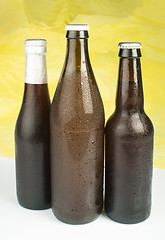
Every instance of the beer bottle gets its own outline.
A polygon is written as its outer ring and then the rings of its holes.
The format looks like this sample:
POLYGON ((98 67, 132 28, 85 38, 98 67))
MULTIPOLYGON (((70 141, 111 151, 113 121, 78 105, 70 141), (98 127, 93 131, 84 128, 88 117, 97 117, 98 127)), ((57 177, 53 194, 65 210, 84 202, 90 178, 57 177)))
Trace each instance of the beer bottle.
POLYGON ((53 212, 58 219, 66 223, 73 224, 80 224, 87 223, 94 220, 101 213, 103 202, 103 161, 104 139, 104 111, 102 102, 90 62, 88 52, 88 25, 66 25, 67 49, 65 61, 63 69, 55 94, 52 104, 50 117, 51 139, 51 165, 52 187, 52 206, 53 212))
POLYGON ((151 186, 153 162, 153 126, 151 121, 144 111, 143 104, 143 92, 141 70, 140 60, 141 54, 141 44, 136 42, 127 42, 119 44, 120 51, 119 52, 120 62, 117 94, 116 101, 116 107, 115 111, 106 124, 106 134, 105 181, 105 211, 108 217, 109 217, 113 220, 121 223, 130 224, 141 222, 149 217, 151 208, 151 186))
POLYGON ((50 102, 47 83, 46 56, 46 41, 38 39, 25 40, 26 63, 25 84, 24 95, 21 109, 17 121, 15 131, 15 149, 16 171, 16 181, 18 202, 24 207, 30 209, 38 210, 50 208, 51 195, 50 178, 50 126, 49 122, 50 106, 50 102))

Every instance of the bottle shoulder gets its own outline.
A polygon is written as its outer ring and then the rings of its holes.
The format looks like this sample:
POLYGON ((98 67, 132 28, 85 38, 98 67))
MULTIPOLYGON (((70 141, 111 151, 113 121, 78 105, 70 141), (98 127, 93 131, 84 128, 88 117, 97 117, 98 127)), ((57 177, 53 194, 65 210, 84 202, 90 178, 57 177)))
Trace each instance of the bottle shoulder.
MULTIPOLYGON (((61 98, 61 97, 66 100, 68 99, 75 98, 81 98, 86 97, 90 98, 93 95, 99 95, 99 99, 100 97, 100 95, 98 87, 94 76, 93 71, 86 71, 88 70, 82 71, 68 71, 63 70, 55 92, 54 99, 61 98)), ((80 99, 78 100, 82 100, 84 99, 80 99)))
POLYGON ((102 100, 96 83, 95 78, 93 78, 89 75, 85 73, 79 71, 79 72, 66 73, 62 74, 62 75, 58 84, 52 104, 51 109, 51 115, 52 121, 59 125, 60 124, 66 124, 76 122, 83 122, 91 123, 92 120, 95 125, 99 125, 101 121, 104 126, 104 110, 102 100))
POLYGON ((106 134, 114 134, 120 136, 128 136, 132 137, 137 136, 141 137, 146 136, 153 136, 154 130, 153 125, 151 121, 145 112, 135 112, 131 114, 130 114, 126 112, 118 113, 119 112, 114 112, 112 116, 108 119, 106 126, 106 134))
POLYGON ((49 127, 50 103, 45 104, 47 105, 38 104, 37 106, 32 104, 30 105, 23 102, 22 106, 17 119, 15 129, 15 135, 20 138, 25 139, 35 138, 39 138, 45 134, 47 130, 49 133, 49 127))

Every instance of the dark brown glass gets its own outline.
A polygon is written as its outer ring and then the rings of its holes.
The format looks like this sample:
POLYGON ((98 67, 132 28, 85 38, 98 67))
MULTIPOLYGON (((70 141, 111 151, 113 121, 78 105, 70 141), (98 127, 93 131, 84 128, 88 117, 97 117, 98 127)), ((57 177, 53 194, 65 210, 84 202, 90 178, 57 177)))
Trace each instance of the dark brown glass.
POLYGON ((153 161, 153 132, 154 132, 152 123, 144 111, 143 104, 143 92, 141 71, 140 58, 141 54, 140 49, 128 50, 129 49, 124 50, 120 50, 120 60, 118 84, 116 103, 116 107, 115 111, 106 124, 106 129, 105 133, 106 137, 105 158, 105 211, 108 217, 115 221, 128 224, 137 223, 142 221, 149 217, 151 208, 151 190, 153 161))
POLYGON ((49 122, 50 106, 50 102, 47 84, 29 84, 25 83, 25 88, 22 106, 20 111, 16 125, 15 134, 15 149, 16 171, 17 197, 20 204, 24 207, 30 209, 38 210, 50 208, 51 204, 51 198, 50 175, 50 126, 49 122))
POLYGON ((88 34, 86 31, 69 31, 67 34, 67 50, 65 62, 63 70, 56 90, 51 109, 51 162, 52 184, 52 206, 53 212, 58 219, 66 223, 73 224, 81 224, 90 222, 97 218, 102 211, 103 201, 103 178, 104 132, 104 111, 102 101, 100 95, 91 66, 88 53, 88 44, 87 40, 88 34))

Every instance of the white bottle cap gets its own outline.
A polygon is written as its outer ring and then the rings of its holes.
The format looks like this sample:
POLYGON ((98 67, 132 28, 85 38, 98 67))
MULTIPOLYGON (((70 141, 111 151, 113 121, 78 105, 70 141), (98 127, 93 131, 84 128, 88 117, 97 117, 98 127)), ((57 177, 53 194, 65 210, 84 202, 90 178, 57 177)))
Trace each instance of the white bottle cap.
POLYGON ((25 42, 25 53, 28 54, 39 54, 46 53, 46 47, 47 43, 45 39, 27 39, 25 42))
POLYGON ((118 48, 123 49, 137 49, 142 48, 142 47, 141 43, 137 42, 120 42, 118 46, 118 48))
POLYGON ((88 31, 89 30, 89 26, 86 24, 68 24, 67 26, 66 24, 65 30, 68 31, 88 31))

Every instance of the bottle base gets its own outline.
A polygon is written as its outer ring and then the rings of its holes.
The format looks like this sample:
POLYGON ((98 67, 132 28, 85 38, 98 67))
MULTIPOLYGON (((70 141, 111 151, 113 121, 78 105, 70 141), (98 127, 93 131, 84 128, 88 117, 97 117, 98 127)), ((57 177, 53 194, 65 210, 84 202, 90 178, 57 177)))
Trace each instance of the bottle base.
POLYGON ((65 216, 63 211, 63 217, 59 212, 57 209, 52 208, 52 211, 56 218, 60 221, 67 224, 74 225, 80 225, 87 224, 96 220, 100 215, 102 211, 103 210, 100 210, 96 212, 89 216, 89 213, 88 216, 84 214, 78 214, 80 215, 76 214, 74 215, 70 213, 65 213, 65 216))
POLYGON ((125 215, 117 214, 110 213, 105 211, 105 212, 107 216, 108 217, 112 220, 118 223, 125 224, 136 224, 144 221, 148 219, 150 215, 150 212, 146 211, 148 212, 143 212, 142 211, 140 212, 144 214, 142 215, 139 214, 141 213, 136 213, 131 215, 130 213, 128 217, 125 213, 125 215))
POLYGON ((28 203, 24 203, 18 200, 19 205, 24 208, 31 210, 37 210, 35 211, 50 209, 51 208, 51 204, 47 204, 43 205, 39 204, 41 205, 33 205, 28 203))

